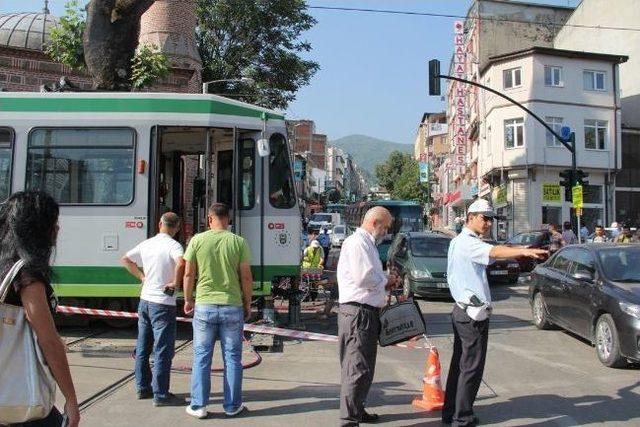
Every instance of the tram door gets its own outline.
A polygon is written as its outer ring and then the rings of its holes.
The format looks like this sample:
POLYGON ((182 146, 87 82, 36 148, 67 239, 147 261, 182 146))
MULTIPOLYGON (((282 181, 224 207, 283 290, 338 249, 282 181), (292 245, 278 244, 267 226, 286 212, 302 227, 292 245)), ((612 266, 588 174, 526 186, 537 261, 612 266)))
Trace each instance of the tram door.
POLYGON ((204 231, 208 228, 207 213, 208 206, 215 201, 227 203, 230 207, 232 224, 237 214, 233 201, 235 200, 235 153, 236 130, 224 128, 184 127, 155 127, 152 145, 151 173, 150 224, 149 235, 154 235, 157 231, 157 225, 162 214, 169 211, 177 213, 182 219, 181 232, 175 237, 185 245, 195 233, 204 231))

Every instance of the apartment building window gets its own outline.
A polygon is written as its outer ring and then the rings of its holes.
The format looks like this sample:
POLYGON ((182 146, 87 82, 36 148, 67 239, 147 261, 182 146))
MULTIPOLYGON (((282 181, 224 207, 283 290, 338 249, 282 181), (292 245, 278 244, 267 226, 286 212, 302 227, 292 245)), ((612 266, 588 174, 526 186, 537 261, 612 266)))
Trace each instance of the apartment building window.
POLYGON ((548 86, 560 87, 563 86, 562 77, 562 68, 558 66, 545 66, 544 71, 545 85, 548 86))
POLYGON ((585 120, 584 124, 585 149, 605 150, 607 146, 608 134, 608 122, 600 120, 585 120))
POLYGON ((487 129, 486 138, 487 144, 486 143, 487 150, 486 148, 487 156, 490 156, 492 152, 492 130, 491 126, 488 126, 487 129))
POLYGON ((503 85, 505 89, 507 89, 521 86, 522 82, 521 81, 521 68, 520 67, 516 68, 508 69, 503 71, 503 85))
POLYGON ((517 119, 504 120, 505 132, 505 148, 515 148, 524 146, 524 118, 517 118, 517 119))
MULTIPOLYGON (((545 117, 545 122, 558 134, 560 134, 563 123, 563 118, 559 117, 545 117)), ((546 147, 561 147, 562 145, 558 140, 552 133, 547 130, 546 133, 546 147)))
POLYGON ((606 73, 602 71, 585 70, 583 73, 583 78, 584 90, 595 91, 605 91, 605 77, 606 73))

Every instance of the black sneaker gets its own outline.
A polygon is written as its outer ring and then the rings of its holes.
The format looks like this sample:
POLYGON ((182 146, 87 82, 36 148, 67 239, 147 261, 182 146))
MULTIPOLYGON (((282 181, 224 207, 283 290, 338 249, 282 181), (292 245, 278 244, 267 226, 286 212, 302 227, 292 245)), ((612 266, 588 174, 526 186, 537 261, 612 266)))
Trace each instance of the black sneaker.
POLYGON ((140 400, 150 399, 153 398, 153 392, 151 391, 138 391, 137 394, 137 399, 140 400))
POLYGON ((186 403, 184 399, 177 396, 172 393, 168 393, 167 397, 163 398, 155 398, 153 403, 155 407, 176 406, 182 406, 186 403))

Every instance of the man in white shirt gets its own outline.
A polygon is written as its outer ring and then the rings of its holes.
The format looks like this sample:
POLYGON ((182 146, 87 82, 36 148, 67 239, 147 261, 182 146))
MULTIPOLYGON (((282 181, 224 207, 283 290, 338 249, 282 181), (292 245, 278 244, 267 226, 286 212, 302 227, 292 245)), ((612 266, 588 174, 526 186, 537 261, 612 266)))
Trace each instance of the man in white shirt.
POLYGON ((154 406, 165 406, 185 403, 169 392, 171 363, 174 353, 176 330, 176 300, 175 291, 181 284, 184 271, 183 247, 173 238, 180 228, 180 218, 173 211, 163 214, 159 223, 159 232, 155 237, 145 240, 129 251, 121 260, 129 272, 141 281, 142 288, 138 311, 138 338, 136 348, 135 373, 138 399, 147 399, 153 397, 154 406), (153 375, 148 360, 155 345, 153 375))
POLYGON ((444 406, 442 412, 442 422, 446 425, 452 424, 456 426, 475 426, 478 422, 473 412, 473 404, 481 382, 484 368, 488 341, 489 317, 491 313, 491 297, 485 267, 496 259, 506 259, 520 257, 542 258, 548 255, 547 251, 539 249, 516 248, 505 246, 492 246, 481 239, 490 229, 495 215, 490 204, 485 199, 478 199, 468 207, 466 224, 460 234, 451 241, 448 254, 447 280, 451 294, 456 303, 451 314, 454 334, 453 352, 447 380, 444 406))
POLYGON ((340 307, 339 312, 338 327, 341 374, 340 410, 341 426, 357 426, 361 423, 375 422, 379 417, 375 414, 368 414, 363 407, 374 376, 377 351, 377 343, 380 325, 379 310, 386 305, 388 293, 398 282, 397 276, 392 273, 388 277, 384 274, 376 243, 386 235, 393 219, 389 211, 381 207, 373 207, 366 213, 361 226, 350 236, 343 243, 337 268, 340 307))

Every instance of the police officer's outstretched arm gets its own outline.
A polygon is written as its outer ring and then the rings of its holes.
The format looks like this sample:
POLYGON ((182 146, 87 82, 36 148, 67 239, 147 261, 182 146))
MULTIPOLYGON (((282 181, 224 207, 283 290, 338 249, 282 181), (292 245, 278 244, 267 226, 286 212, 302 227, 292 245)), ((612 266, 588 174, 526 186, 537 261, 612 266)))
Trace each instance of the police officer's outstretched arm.
POLYGON ((527 257, 531 258, 540 259, 546 258, 549 254, 548 250, 538 249, 518 248, 501 245, 497 245, 492 248, 490 252, 490 257, 494 259, 505 259, 517 257, 527 257))

